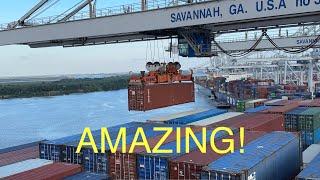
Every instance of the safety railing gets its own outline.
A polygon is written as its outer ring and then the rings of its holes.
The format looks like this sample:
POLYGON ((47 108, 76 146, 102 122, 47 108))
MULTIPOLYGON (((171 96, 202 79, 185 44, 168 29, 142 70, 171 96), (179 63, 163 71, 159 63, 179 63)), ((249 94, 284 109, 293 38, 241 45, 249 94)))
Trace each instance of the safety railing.
MULTIPOLYGON (((139 12, 165 8, 178 6, 182 5, 208 1, 213 1, 211 0, 196 0, 193 2, 189 3, 188 0, 183 1, 179 0, 149 0, 147 4, 145 5, 140 4, 142 3, 134 3, 122 5, 99 9, 96 10, 95 17, 103 17, 117 15, 139 12)), ((35 26, 38 25, 43 25, 47 24, 56 23, 61 19, 67 15, 68 14, 61 14, 57 16, 51 16, 32 19, 27 21, 27 24, 35 26)), ((79 20, 86 19, 90 18, 90 13, 87 11, 81 11, 69 19, 69 21, 79 20)), ((0 30, 3 30, 10 29, 10 23, 6 23, 8 24, 0 24, 0 30)))

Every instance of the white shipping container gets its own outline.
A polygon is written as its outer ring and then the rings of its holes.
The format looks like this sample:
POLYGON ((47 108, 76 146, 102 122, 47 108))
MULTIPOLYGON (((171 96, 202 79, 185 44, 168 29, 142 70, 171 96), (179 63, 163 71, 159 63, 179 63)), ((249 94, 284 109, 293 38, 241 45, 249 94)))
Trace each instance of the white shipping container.
POLYGON ((247 108, 245 109, 255 108, 255 103, 266 101, 266 99, 257 99, 253 100, 246 102, 245 107, 247 108))
POLYGON ((265 102, 265 105, 273 105, 271 104, 276 103, 284 100, 280 99, 275 99, 273 100, 272 100, 265 102))
POLYGON ((307 167, 306 166, 320 153, 320 144, 314 144, 310 146, 303 152, 303 169, 307 167))
POLYGON ((243 114, 244 113, 234 112, 230 112, 226 113, 216 116, 201 120, 201 121, 194 122, 187 125, 200 126, 205 126, 215 123, 220 122, 224 120, 232 118, 243 114))
POLYGON ((30 159, 24 161, 8 165, 0 167, 0 179, 20 173, 34 169, 47 165, 52 164, 53 162, 53 161, 41 159, 30 159))
POLYGON ((174 114, 169 115, 167 116, 159 117, 155 117, 148 120, 150 122, 161 122, 161 123, 166 121, 174 119, 179 118, 186 116, 192 115, 198 113, 206 111, 208 109, 195 109, 193 110, 187 111, 174 114))

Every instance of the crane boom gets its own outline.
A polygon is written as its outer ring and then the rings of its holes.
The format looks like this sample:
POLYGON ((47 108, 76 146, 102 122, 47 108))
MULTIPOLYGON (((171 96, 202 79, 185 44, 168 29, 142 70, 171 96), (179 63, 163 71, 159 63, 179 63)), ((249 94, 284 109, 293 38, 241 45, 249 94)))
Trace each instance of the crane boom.
POLYGON ((39 3, 30 10, 23 16, 17 21, 13 23, 10 27, 11 28, 15 28, 20 25, 23 26, 26 19, 27 21, 28 17, 29 19, 31 15, 37 11, 42 7, 49 1, 51 0, 41 0, 39 3))

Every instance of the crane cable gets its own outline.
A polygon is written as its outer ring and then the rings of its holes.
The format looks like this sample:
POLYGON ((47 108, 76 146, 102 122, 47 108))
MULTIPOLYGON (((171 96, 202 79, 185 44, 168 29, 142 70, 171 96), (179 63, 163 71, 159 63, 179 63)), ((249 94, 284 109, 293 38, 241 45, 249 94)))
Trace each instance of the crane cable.
POLYGON ((254 51, 257 46, 259 45, 263 38, 265 36, 270 43, 278 50, 288 53, 293 54, 298 54, 304 52, 308 50, 318 43, 320 40, 320 35, 318 35, 316 39, 314 39, 312 43, 307 46, 300 48, 302 49, 291 50, 284 48, 279 47, 270 37, 267 33, 266 29, 265 31, 264 29, 263 32, 259 38, 252 47, 245 51, 236 53, 231 53, 226 50, 223 48, 213 39, 214 44, 225 54, 232 57, 238 58, 243 57, 254 51))
POLYGON ((320 35, 318 35, 316 39, 314 39, 312 43, 307 46, 303 47, 299 49, 291 50, 284 48, 279 47, 270 37, 268 34, 265 35, 266 37, 273 46, 279 50, 283 51, 287 53, 294 54, 296 54, 304 52, 308 50, 318 43, 320 39, 320 35))
POLYGON ((231 53, 226 50, 219 45, 215 40, 213 37, 213 40, 214 44, 224 53, 229 56, 237 58, 246 56, 247 55, 253 51, 254 51, 257 46, 259 45, 266 33, 265 29, 259 38, 253 45, 252 47, 251 47, 247 50, 243 52, 231 53))

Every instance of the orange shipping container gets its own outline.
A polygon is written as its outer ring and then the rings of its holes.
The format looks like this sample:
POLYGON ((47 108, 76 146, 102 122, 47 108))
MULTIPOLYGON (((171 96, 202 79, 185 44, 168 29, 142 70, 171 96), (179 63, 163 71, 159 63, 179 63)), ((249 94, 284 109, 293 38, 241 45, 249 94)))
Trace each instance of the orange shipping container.
POLYGON ((141 111, 145 111, 160 108, 181 104, 187 103, 196 101, 195 100, 194 82, 182 82, 180 83, 176 83, 154 84, 130 84, 128 88, 128 104, 129 110, 141 111))

